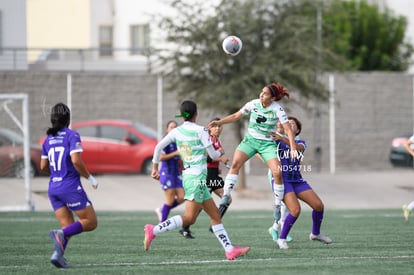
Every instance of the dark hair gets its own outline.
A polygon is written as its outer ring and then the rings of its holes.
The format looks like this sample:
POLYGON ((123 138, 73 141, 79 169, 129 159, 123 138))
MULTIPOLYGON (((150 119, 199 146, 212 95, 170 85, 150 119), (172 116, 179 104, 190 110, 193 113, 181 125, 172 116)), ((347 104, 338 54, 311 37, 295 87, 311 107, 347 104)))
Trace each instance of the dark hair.
POLYGON ((291 120, 295 121, 295 122, 297 126, 298 132, 295 134, 296 136, 300 134, 302 129, 302 125, 300 121, 295 117, 293 116, 289 116, 288 119, 291 120))
POLYGON ((284 97, 286 96, 288 98, 290 97, 289 94, 288 90, 281 84, 279 83, 273 83, 267 86, 266 87, 270 90, 272 97, 275 97, 275 101, 279 101, 280 100, 284 97))
POLYGON ((55 136, 59 130, 63 128, 68 127, 70 122, 70 109, 63 103, 57 103, 56 105, 52 107, 50 120, 52 125, 52 127, 47 129, 47 135, 51 135, 55 136))
MULTIPOLYGON (((215 121, 217 121, 221 119, 219 117, 215 117, 211 119, 210 122, 215 121)), ((211 134, 211 129, 208 129, 209 134, 211 134)))
POLYGON ((190 100, 186 100, 184 101, 183 101, 180 107, 180 116, 182 116, 186 122, 192 119, 197 112, 197 104, 194 102, 190 100))
POLYGON ((169 120, 166 125, 166 128, 168 128, 171 123, 173 123, 177 125, 179 124, 174 120, 169 120))

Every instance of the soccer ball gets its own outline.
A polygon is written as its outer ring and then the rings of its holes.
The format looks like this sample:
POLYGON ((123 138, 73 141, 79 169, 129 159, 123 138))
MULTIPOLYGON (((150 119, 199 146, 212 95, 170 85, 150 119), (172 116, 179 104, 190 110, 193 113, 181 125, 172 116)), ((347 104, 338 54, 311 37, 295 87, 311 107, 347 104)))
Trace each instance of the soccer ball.
POLYGON ((234 56, 238 55, 241 51, 242 47, 242 42, 240 38, 236 36, 229 36, 225 38, 222 43, 222 47, 225 53, 230 56, 234 56))

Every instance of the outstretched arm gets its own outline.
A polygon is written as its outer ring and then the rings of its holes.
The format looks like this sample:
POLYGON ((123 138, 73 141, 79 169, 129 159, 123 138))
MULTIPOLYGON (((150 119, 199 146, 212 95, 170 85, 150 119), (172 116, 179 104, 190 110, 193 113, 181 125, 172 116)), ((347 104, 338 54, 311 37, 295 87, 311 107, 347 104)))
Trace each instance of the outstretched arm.
POLYGON ((215 120, 211 121, 208 125, 208 128, 210 128, 214 126, 218 126, 229 123, 239 120, 242 116, 242 113, 239 111, 236 112, 223 118, 219 120, 215 120))

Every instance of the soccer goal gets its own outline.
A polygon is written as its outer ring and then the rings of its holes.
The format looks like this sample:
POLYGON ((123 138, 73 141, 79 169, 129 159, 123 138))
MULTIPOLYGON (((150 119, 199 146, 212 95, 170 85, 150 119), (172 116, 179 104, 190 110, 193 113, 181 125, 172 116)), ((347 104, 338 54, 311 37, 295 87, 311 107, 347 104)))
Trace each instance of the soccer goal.
POLYGON ((29 126, 29 96, 26 94, 0 94, 0 211, 11 211, 34 210, 34 205, 32 199, 32 190, 31 179, 33 175, 33 163, 31 160, 30 135, 29 126))

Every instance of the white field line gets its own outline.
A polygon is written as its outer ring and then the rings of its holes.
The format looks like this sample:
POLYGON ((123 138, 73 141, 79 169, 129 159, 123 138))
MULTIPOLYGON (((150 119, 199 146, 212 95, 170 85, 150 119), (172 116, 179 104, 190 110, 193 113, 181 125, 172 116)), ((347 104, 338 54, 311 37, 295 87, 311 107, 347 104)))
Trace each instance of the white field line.
MULTIPOLYGON (((98 211, 98 220, 105 221, 128 221, 147 220, 149 221, 154 219, 155 214, 150 214, 147 216, 143 216, 137 217, 132 214, 129 216, 106 216, 100 217, 98 211)), ((0 223, 3 222, 38 222, 53 221, 57 218, 50 216, 52 217, 0 217, 0 223)), ((337 215, 343 218, 357 218, 376 217, 391 218, 398 217, 402 217, 402 213, 400 214, 394 213, 396 214, 389 214, 385 213, 379 214, 368 214, 370 215, 362 214, 351 214, 347 213, 349 214, 345 214, 337 215)), ((266 218, 272 217, 272 213, 269 209, 269 215, 263 214, 250 214, 246 215, 235 213, 231 214, 233 218, 241 219, 266 218)), ((202 218, 207 218, 206 216, 202 218)))
MULTIPOLYGON (((291 257, 289 258, 283 258, 279 259, 275 258, 263 258, 249 259, 247 258, 237 259, 233 261, 224 260, 203 260, 183 261, 179 261, 149 262, 137 262, 103 263, 89 264, 73 265, 72 268, 95 267, 103 267, 126 266, 156 266, 163 265, 168 266, 191 265, 209 265, 213 263, 218 264, 236 264, 239 262, 263 263, 268 262, 274 262, 278 264, 281 262, 289 262, 308 261, 315 260, 315 258, 309 257, 291 257)), ((339 261, 372 260, 401 260, 403 259, 410 260, 414 259, 414 255, 402 255, 398 256, 358 256, 352 257, 348 256, 344 257, 318 257, 318 261, 339 261)), ((26 269, 32 267, 28 265, 11 266, 5 265, 0 265, 0 269, 26 269)))

